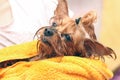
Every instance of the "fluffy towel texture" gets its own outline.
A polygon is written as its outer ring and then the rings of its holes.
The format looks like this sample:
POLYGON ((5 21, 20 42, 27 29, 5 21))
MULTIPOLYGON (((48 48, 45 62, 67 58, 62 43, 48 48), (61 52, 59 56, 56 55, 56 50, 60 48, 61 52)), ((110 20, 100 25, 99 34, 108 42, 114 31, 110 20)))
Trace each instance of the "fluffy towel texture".
MULTIPOLYGON (((99 60, 90 59, 86 58, 83 58, 71 56, 67 56, 63 57, 59 57, 47 59, 37 61, 27 62, 18 62, 15 64, 9 67, 5 68, 1 68, 0 71, 0 80, 103 80, 107 79, 108 80, 113 77, 113 73, 109 70, 105 64, 99 60)), ((5 60, 12 59, 24 58, 33 56, 37 54, 36 43, 36 41, 32 41, 34 42, 25 43, 20 45, 17 45, 5 48, 1 50, 0 51, 0 62, 5 60)))

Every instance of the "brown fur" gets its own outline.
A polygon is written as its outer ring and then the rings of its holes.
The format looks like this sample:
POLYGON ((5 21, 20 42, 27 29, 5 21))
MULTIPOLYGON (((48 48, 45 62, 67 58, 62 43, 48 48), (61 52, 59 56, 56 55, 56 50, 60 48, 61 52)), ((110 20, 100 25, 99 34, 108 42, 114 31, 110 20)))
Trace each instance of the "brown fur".
POLYGON ((93 11, 91 11, 89 12, 82 17, 82 20, 81 20, 84 28, 91 38, 96 40, 97 39, 94 31, 94 25, 93 24, 97 17, 95 12, 93 11))

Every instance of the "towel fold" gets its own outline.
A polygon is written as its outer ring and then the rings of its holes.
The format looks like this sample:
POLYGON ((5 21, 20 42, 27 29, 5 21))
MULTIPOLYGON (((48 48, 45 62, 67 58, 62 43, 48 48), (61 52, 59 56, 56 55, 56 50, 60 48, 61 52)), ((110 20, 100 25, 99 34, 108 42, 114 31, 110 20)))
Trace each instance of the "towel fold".
MULTIPOLYGON (((94 59, 84 58, 72 56, 65 56, 63 57, 58 57, 41 60, 37 61, 25 62, 24 61, 18 62, 13 65, 6 68, 0 68, 0 80, 108 80, 112 78, 113 77, 113 73, 108 69, 105 63, 99 60, 94 59)), ((33 56, 37 54, 37 50, 36 47, 37 41, 32 41, 34 42, 30 42, 22 44, 9 47, 5 48, 0 50, 0 62, 10 59, 20 59, 29 57, 33 56)))

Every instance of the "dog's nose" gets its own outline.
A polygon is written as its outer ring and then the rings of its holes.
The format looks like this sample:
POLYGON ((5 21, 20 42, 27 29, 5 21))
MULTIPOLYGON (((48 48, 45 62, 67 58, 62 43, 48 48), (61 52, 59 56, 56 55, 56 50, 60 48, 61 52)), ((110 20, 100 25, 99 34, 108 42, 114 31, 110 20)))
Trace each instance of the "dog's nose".
POLYGON ((48 28, 47 27, 44 31, 44 35, 47 36, 52 36, 53 34, 53 30, 48 28))

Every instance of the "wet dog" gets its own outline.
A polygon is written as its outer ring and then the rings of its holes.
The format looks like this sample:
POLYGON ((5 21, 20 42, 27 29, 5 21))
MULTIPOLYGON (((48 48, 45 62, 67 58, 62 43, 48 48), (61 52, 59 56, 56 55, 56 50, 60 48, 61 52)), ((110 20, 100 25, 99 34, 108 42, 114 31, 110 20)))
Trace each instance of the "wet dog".
MULTIPOLYGON (((94 31, 94 26, 93 24, 97 17, 95 12, 91 11, 86 14, 82 17, 77 18, 79 19, 74 19, 70 18, 68 12, 68 8, 66 0, 58 0, 58 5, 54 13, 54 15, 50 20, 50 26, 46 26, 41 28, 36 32, 35 36, 37 36, 38 41, 37 43, 38 55, 35 56, 30 58, 24 59, 22 60, 24 61, 31 61, 48 58, 62 56, 73 56, 86 57, 90 58, 91 57, 96 57, 104 59, 104 56, 107 55, 113 57, 112 54, 114 55, 114 58, 116 58, 116 55, 114 51, 110 48, 105 46, 98 42, 94 31)), ((13 60, 9 60, 1 63, 2 67, 6 67, 7 63, 8 64, 12 65, 13 63, 11 64, 9 63, 14 61, 15 63, 18 61, 13 60)), ((22 61, 21 60, 17 60, 20 61, 22 61)))
POLYGON ((54 13, 54 16, 51 18, 50 23, 51 25, 49 27, 45 27, 43 31, 43 29, 40 30, 35 34, 40 35, 42 36, 39 38, 38 45, 39 52, 41 56, 41 58, 46 57, 46 58, 52 56, 74 56, 89 57, 93 57, 91 56, 102 58, 104 59, 103 55, 108 55, 112 57, 113 57, 112 54, 114 54, 115 59, 116 57, 116 55, 114 51, 110 48, 105 46, 98 42, 94 31, 94 26, 93 24, 97 17, 95 12, 91 11, 84 15, 84 16, 74 20, 75 19, 71 19, 68 14, 68 8, 66 0, 58 0, 58 5, 54 13), (43 32, 40 31, 42 30, 43 32))

